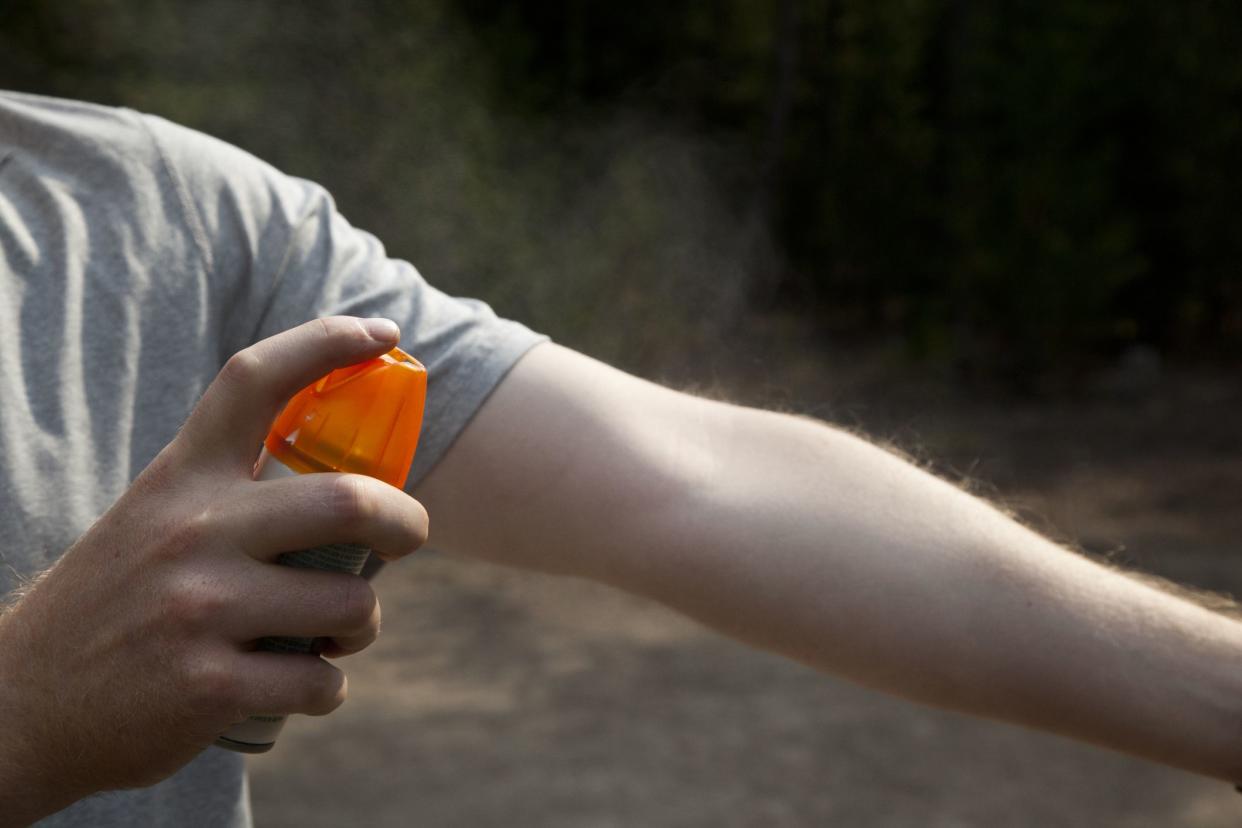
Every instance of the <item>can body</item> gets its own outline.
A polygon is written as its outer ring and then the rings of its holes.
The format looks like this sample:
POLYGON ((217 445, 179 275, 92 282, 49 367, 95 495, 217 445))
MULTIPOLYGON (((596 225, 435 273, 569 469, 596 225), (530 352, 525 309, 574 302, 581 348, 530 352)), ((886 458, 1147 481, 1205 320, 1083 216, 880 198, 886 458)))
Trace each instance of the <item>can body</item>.
MULTIPOLYGON (((397 488, 403 488, 416 450, 424 409, 427 380, 426 369, 415 359, 396 347, 380 357, 333 371, 295 394, 272 424, 255 468, 255 480, 268 480, 308 473, 327 472, 365 474, 397 488)), ((332 544, 281 554, 277 562, 288 566, 361 574, 371 551, 362 545, 332 544)), ((273 746, 286 718, 283 714, 259 712, 217 737, 217 746, 249 753, 263 753, 273 746)), ((259 640, 258 649, 281 653, 317 653, 315 638, 272 637, 259 640)))
MULTIPOLYGON (((360 574, 370 553, 369 547, 352 544, 331 544, 309 549, 284 553, 277 559, 280 564, 294 567, 319 569, 360 574)), ((284 714, 252 714, 244 721, 234 726, 216 739, 217 746, 240 752, 251 753, 266 753, 275 743, 286 719, 284 714)), ((315 640, 311 638, 291 637, 268 637, 258 641, 258 649, 274 652, 305 654, 315 651, 315 640)), ((256 466, 255 480, 270 480, 298 474, 268 453, 265 447, 256 466)))

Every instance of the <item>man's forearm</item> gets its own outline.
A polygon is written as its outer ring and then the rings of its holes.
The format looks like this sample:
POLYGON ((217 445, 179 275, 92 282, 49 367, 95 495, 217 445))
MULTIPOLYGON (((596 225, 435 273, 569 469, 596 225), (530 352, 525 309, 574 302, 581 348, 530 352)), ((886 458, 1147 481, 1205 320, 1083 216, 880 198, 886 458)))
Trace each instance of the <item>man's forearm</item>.
POLYGON ((710 426, 713 485, 686 489, 690 500, 651 510, 648 543, 631 544, 631 565, 611 568, 612 581, 654 597, 734 636, 866 684, 930 704, 1038 727, 1232 781, 1242 777, 1242 624, 1105 568, 1040 537, 976 498, 857 438, 807 420, 751 410, 717 407, 710 426))
POLYGON ((646 382, 550 344, 531 351, 496 392, 420 491, 432 517, 432 540, 446 548, 522 566, 591 577, 655 598, 735 637, 872 686, 934 705, 1034 726, 1236 782, 1242 774, 1242 625, 1061 549, 978 500, 887 452, 822 423, 693 398, 646 382))

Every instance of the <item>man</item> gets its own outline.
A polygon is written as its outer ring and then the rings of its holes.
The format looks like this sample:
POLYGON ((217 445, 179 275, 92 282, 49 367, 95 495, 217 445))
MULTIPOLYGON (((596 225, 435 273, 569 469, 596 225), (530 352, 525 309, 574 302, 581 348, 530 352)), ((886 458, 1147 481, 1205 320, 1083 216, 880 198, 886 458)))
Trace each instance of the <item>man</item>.
POLYGON ((345 677, 322 658, 252 651, 253 641, 267 635, 327 636, 329 657, 363 649, 377 634, 379 606, 364 579, 274 566, 279 552, 333 541, 362 541, 391 561, 427 539, 430 513, 437 546, 517 566, 585 576, 661 601, 733 637, 917 701, 1042 728, 1227 780, 1242 779, 1242 625, 1058 548, 974 498, 865 442, 819 422, 702 400, 636 379, 550 342, 473 301, 447 298, 340 216, 322 189, 281 174, 237 149, 149 116, 71 102, 0 94, 0 431, 5 611, 0 617, 0 823, 21 824, 51 815, 50 824, 242 825, 249 821, 240 758, 207 745, 230 725, 256 710, 326 714, 345 698, 345 677), (364 477, 328 474, 256 483, 249 474, 263 432, 285 398, 327 370, 380 354, 397 342, 397 327, 432 376, 424 436, 406 494, 364 477))

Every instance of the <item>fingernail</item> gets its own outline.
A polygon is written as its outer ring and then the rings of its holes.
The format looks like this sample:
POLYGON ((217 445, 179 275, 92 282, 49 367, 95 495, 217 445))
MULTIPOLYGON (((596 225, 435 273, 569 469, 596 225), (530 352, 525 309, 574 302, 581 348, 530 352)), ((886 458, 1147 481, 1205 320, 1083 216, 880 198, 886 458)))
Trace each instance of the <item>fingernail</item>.
POLYGON ((382 342, 390 342, 395 343, 399 338, 399 327, 392 321, 385 318, 370 318, 362 320, 363 326, 372 339, 382 342))

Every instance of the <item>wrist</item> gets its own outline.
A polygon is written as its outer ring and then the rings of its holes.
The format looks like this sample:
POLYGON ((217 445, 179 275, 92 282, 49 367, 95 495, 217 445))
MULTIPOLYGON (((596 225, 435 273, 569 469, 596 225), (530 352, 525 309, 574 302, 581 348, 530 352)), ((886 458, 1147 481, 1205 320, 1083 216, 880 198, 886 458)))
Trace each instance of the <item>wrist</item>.
POLYGON ((1143 659, 1149 669, 1147 681, 1132 683, 1127 702, 1117 706, 1137 709, 1129 736, 1138 740, 1127 751, 1236 785, 1242 783, 1242 744, 1237 737, 1242 708, 1242 623, 1197 606, 1186 607, 1185 629, 1180 642, 1153 640, 1143 659))
POLYGON ((78 798, 71 793, 72 786, 62 779, 57 780, 47 767, 46 757, 40 753, 40 740, 34 736, 41 714, 31 700, 39 695, 24 689, 17 631, 18 619, 14 618, 11 610, 0 613, 0 677, 0 709, 4 718, 0 733, 0 825, 27 825, 66 807, 78 798))

